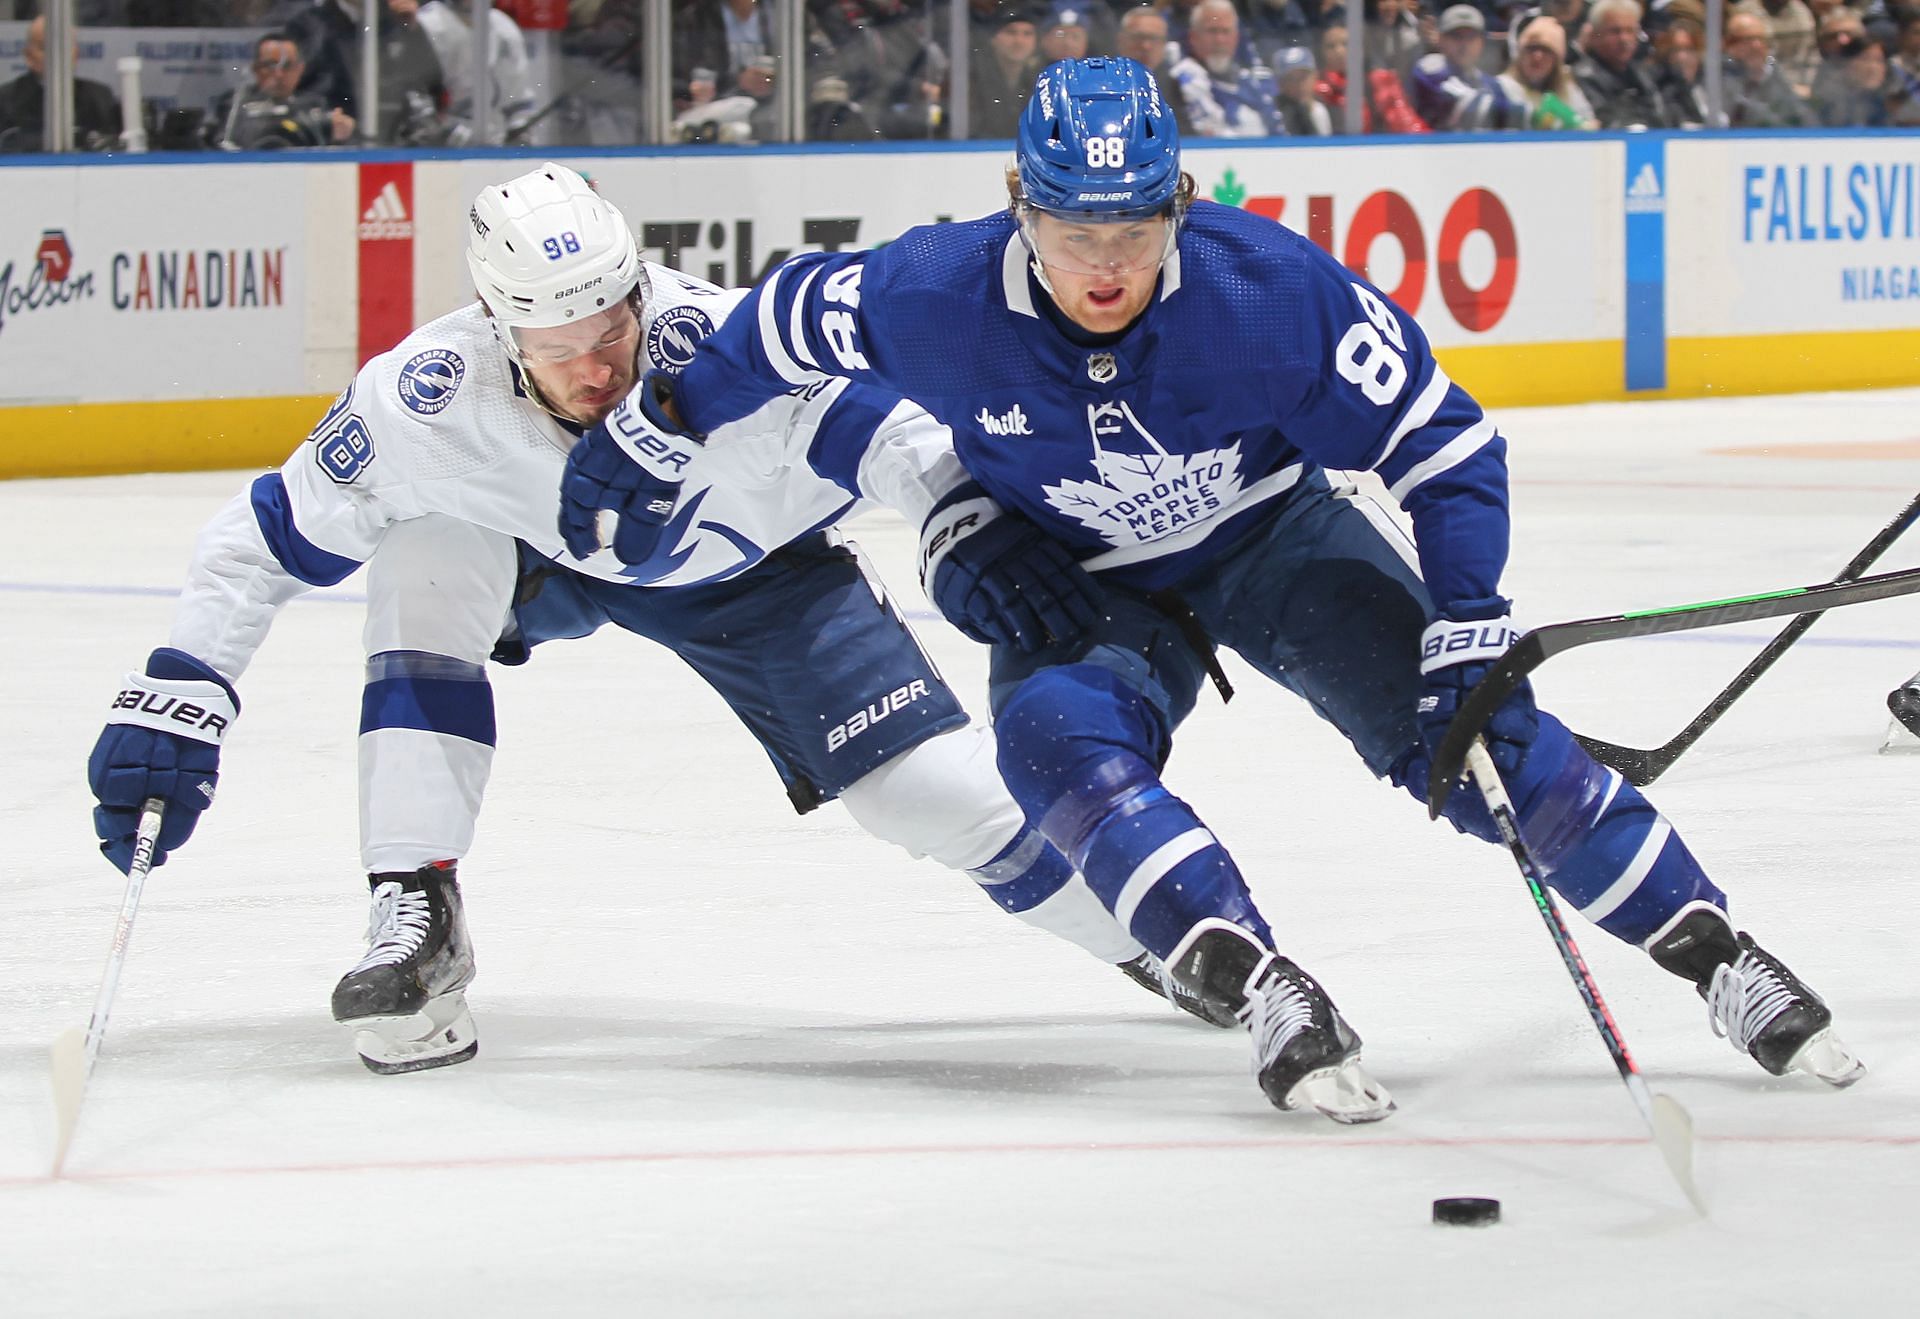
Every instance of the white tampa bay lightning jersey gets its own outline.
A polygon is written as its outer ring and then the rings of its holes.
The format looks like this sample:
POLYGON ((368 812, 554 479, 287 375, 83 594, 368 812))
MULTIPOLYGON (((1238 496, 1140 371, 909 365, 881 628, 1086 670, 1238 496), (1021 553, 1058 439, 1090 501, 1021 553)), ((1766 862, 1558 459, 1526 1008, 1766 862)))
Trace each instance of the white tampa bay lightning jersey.
MULTIPOLYGON (((781 395, 722 430, 689 467, 679 511, 652 557, 629 568, 604 549, 583 560, 568 554, 557 531, 558 485, 575 435, 529 397, 477 302, 423 326, 392 350, 369 361, 291 458, 231 501, 201 533, 169 642, 237 681, 264 637, 277 608, 306 589, 339 582, 376 553, 387 527, 406 519, 442 514, 509 535, 567 568, 640 588, 666 588, 722 580, 746 570, 777 548, 839 519, 864 495, 919 513, 957 476, 944 427, 896 396, 838 381, 781 395), (833 447, 866 453, 858 466, 841 465, 840 483, 816 472, 808 455, 826 436, 847 430, 833 447)), ((646 262, 639 367, 678 370, 742 296, 646 262)))

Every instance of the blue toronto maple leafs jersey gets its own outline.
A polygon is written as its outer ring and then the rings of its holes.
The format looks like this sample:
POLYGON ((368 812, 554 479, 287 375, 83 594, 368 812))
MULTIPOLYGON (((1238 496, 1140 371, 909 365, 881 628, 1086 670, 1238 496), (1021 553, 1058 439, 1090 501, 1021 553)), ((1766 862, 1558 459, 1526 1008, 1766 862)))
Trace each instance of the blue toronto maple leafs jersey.
POLYGON ((959 461, 1002 504, 1043 525, 1102 577, 1147 590, 1179 585, 1236 545, 1282 500, 1323 482, 1322 467, 1376 471, 1413 520, 1423 573, 1438 606, 1496 595, 1508 548, 1505 443, 1474 401, 1440 370, 1418 325, 1374 287, 1290 230, 1239 210, 1195 203, 1149 309, 1115 342, 1079 345, 1056 324, 1011 215, 912 230, 877 252, 799 255, 777 270, 703 347, 682 378, 678 403, 690 426, 707 432, 801 383, 831 374, 865 379, 913 398, 950 427, 959 461))

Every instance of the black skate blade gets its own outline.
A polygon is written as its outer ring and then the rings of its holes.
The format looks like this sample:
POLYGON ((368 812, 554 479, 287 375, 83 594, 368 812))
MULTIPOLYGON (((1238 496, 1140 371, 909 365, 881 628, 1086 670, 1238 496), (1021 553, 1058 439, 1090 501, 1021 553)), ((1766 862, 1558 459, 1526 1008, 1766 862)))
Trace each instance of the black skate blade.
POLYGON ((455 1053, 409 1059, 398 1062, 383 1062, 360 1054, 361 1060, 366 1069, 377 1075, 400 1075, 445 1067, 468 1061, 477 1055, 478 1044, 477 1040, 455 1053))

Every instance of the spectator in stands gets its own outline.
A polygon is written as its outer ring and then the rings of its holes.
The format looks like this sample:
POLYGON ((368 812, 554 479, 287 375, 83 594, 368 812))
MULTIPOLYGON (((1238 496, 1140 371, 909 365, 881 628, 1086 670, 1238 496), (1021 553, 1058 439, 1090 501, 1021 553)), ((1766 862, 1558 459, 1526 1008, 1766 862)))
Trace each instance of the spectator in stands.
MULTIPOLYGON (((470 134, 475 117, 474 43, 469 6, 444 0, 387 0, 389 10, 401 17, 414 10, 419 26, 429 39, 442 72, 447 112, 470 134)), ((491 82, 488 146, 506 142, 533 110, 533 82, 525 38, 519 26, 500 6, 489 10, 488 60, 491 82)))
POLYGON ((1277 72, 1280 61, 1278 51, 1301 46, 1311 52, 1317 47, 1322 27, 1331 18, 1337 18, 1342 11, 1342 0, 1247 0, 1243 26, 1243 37, 1250 41, 1256 56, 1277 72))
POLYGON ((1591 130, 1598 127, 1591 106, 1566 66, 1566 34, 1556 18, 1537 12, 1518 21, 1511 35, 1512 60, 1500 78, 1510 100, 1528 107, 1524 122, 1514 126, 1548 130, 1591 130))
POLYGON ((1486 42, 1481 66, 1497 74, 1507 69, 1517 51, 1513 31, 1515 26, 1541 12, 1533 0, 1475 0, 1476 6, 1482 9, 1486 22, 1486 42))
POLYGON ((832 52, 828 61, 834 74, 845 80, 853 104, 860 105, 881 136, 892 139, 921 139, 947 136, 944 100, 949 61, 945 49, 932 39, 923 7, 910 7, 901 0, 841 0, 818 11, 832 52))
POLYGON ((1193 13, 1200 0, 1156 0, 1167 19, 1170 42, 1174 49, 1183 55, 1190 54, 1189 35, 1193 13))
POLYGON ((852 101, 845 80, 836 75, 824 75, 814 80, 809 90, 809 103, 804 129, 804 140, 811 142, 845 142, 868 141, 881 137, 880 129, 867 117, 863 107, 852 101))
POLYGON ((1329 136, 1334 131, 1330 113, 1317 96, 1318 72, 1314 54, 1303 46, 1278 48, 1274 72, 1278 87, 1277 103, 1284 131, 1289 136, 1304 137, 1329 136))
POLYGON ((1797 95, 1804 98, 1810 89, 1814 72, 1820 60, 1816 45, 1816 20, 1804 0, 1739 0, 1726 6, 1727 15, 1747 14, 1761 19, 1768 27, 1775 66, 1797 95))
POLYGON ((357 2, 350 11, 343 0, 287 0, 268 17, 272 25, 290 35, 299 48, 305 67, 298 91, 316 96, 330 109, 337 109, 352 120, 361 117, 357 99, 357 71, 360 60, 361 26, 357 2))
POLYGON ((1727 20, 1725 38, 1728 62, 1723 85, 1730 126, 1738 128, 1805 127, 1815 122, 1810 109, 1776 67, 1772 54, 1772 39, 1766 19, 1747 13, 1735 12, 1727 20))
POLYGON ((778 52, 774 26, 775 16, 772 4, 749 0, 680 0, 673 10, 673 78, 675 111, 685 109, 687 103, 707 103, 694 97, 690 86, 695 68, 710 72, 714 80, 713 99, 738 95, 738 75, 755 56, 775 56, 778 52))
MULTIPOLYGON (((43 15, 30 21, 22 49, 27 72, 0 87, 0 152, 40 152, 45 146, 44 114, 46 54, 46 21, 43 15)), ((81 151, 103 150, 118 145, 123 125, 120 106, 112 91, 104 84, 74 76, 74 146, 81 151)), ((10 205, 21 205, 17 198, 10 205)))
POLYGON ((1273 75, 1264 65, 1243 63, 1239 55, 1240 33, 1238 14, 1230 0, 1203 0, 1193 9, 1188 37, 1188 56, 1174 66, 1172 73, 1196 133, 1200 137, 1243 138, 1284 134, 1273 75))
POLYGON ((1193 134, 1191 120, 1177 85, 1172 79, 1167 20, 1165 15, 1151 5, 1140 5, 1127 11, 1120 19, 1116 41, 1118 54, 1135 60, 1153 72, 1163 100, 1173 110, 1180 131, 1184 137, 1193 134))
MULTIPOLYGON (((1859 12, 1843 5, 1835 5, 1818 18, 1816 40, 1817 62, 1836 56, 1838 45, 1845 39, 1866 40, 1869 34, 1865 20, 1859 12)), ((1776 62, 1780 62, 1776 43, 1776 62)))
MULTIPOLYGON (((1409 103, 1406 90, 1398 75, 1391 68, 1375 68, 1366 72, 1366 92, 1361 105, 1361 132, 1366 133, 1401 134, 1426 134, 1431 131, 1409 103)), ((1337 132, 1344 133, 1347 95, 1346 72, 1348 53, 1348 29, 1344 23, 1332 21, 1324 28, 1321 35, 1320 58, 1321 75, 1316 90, 1319 98, 1327 107, 1337 132)))
POLYGON ((631 144, 642 140, 647 126, 643 123, 641 74, 643 43, 639 0, 567 0, 567 26, 560 35, 559 88, 546 93, 553 99, 535 109, 531 123, 548 123, 547 132, 560 142, 602 145, 631 144))
POLYGON ((1485 17, 1472 4, 1458 3, 1445 8, 1438 21, 1438 50, 1415 61, 1408 85, 1414 109, 1434 131, 1472 132, 1524 127, 1530 112, 1524 101, 1510 96, 1506 86, 1479 66, 1485 43, 1485 17))
POLYGON ((1062 60, 1083 58, 1091 53, 1103 53, 1091 49, 1086 9, 1069 4, 1055 6, 1046 16, 1039 34, 1039 48, 1043 66, 1062 60))
POLYGON ((1905 11, 1898 21, 1896 46, 1891 61, 1895 67, 1910 76, 1920 78, 1920 5, 1905 11))
POLYGON ((306 66, 299 46, 288 31, 270 31, 257 40, 251 66, 251 79, 245 86, 227 91, 213 102, 209 128, 212 144, 223 150, 260 150, 347 144, 355 135, 356 120, 317 93, 298 90, 306 66))
POLYGON ((1844 33, 1836 39, 1832 52, 1815 75, 1811 104, 1821 124, 1830 128, 1912 126, 1920 121, 1920 89, 1910 75, 1892 65, 1885 45, 1863 34, 1844 33))
POLYGON ((1698 20, 1689 17, 1672 20, 1653 39, 1654 61, 1653 70, 1656 83, 1681 127, 1700 127, 1708 122, 1709 108, 1704 81, 1704 28, 1698 20))
POLYGON ((1677 114, 1667 103, 1647 65, 1640 58, 1642 39, 1642 9, 1636 0, 1597 0, 1590 12, 1581 56, 1571 71, 1591 105, 1600 128, 1609 129, 1674 127, 1680 122, 1677 114))
POLYGON ((1032 11, 1017 0, 1006 0, 998 9, 986 50, 974 48, 969 67, 969 95, 970 136, 976 139, 1010 139, 1015 135, 1018 119, 1042 66, 1038 63, 1036 19, 1032 11))
MULTIPOLYGON (((464 125, 447 115, 448 84, 431 36, 419 20, 419 0, 385 0, 380 24, 378 140, 383 143, 406 146, 464 145, 470 136, 464 125)), ((360 136, 364 139, 371 134, 368 125, 362 122, 360 136)))
POLYGON ((1421 33, 1414 6, 1405 0, 1364 0, 1366 64, 1370 68, 1390 68, 1400 79, 1409 80, 1413 65, 1429 48, 1421 33))
POLYGON ((1540 11, 1558 19, 1568 39, 1570 51, 1582 47, 1589 18, 1586 0, 1540 0, 1540 11))

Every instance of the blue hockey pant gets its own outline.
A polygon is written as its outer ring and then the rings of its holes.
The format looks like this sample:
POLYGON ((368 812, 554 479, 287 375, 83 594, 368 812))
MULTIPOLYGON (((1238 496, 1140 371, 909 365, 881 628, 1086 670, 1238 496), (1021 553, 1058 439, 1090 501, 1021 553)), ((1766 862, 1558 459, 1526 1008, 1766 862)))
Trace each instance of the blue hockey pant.
MULTIPOLYGON (((996 648, 990 677, 1001 770, 1022 808, 1144 945, 1167 958, 1200 919, 1234 920, 1271 945, 1271 935, 1233 861, 1193 811, 1160 782, 1176 728, 1194 710, 1208 661, 1161 601, 1108 582, 1106 617, 1090 638, 1029 657, 996 648)), ((1347 738, 1371 770, 1424 803, 1427 762, 1413 715, 1420 690, 1419 641, 1432 609, 1408 544, 1384 513, 1365 498, 1309 485, 1275 508, 1263 525, 1177 590, 1206 636, 1304 699, 1347 738)), ((1559 721, 1542 711, 1539 735, 1508 785, 1526 838, 1562 899, 1617 938, 1645 945, 1691 903, 1726 903, 1670 825, 1636 788, 1586 755, 1559 721)), ((1462 832, 1497 842, 1493 823, 1476 792, 1452 793, 1445 816, 1462 832)))

